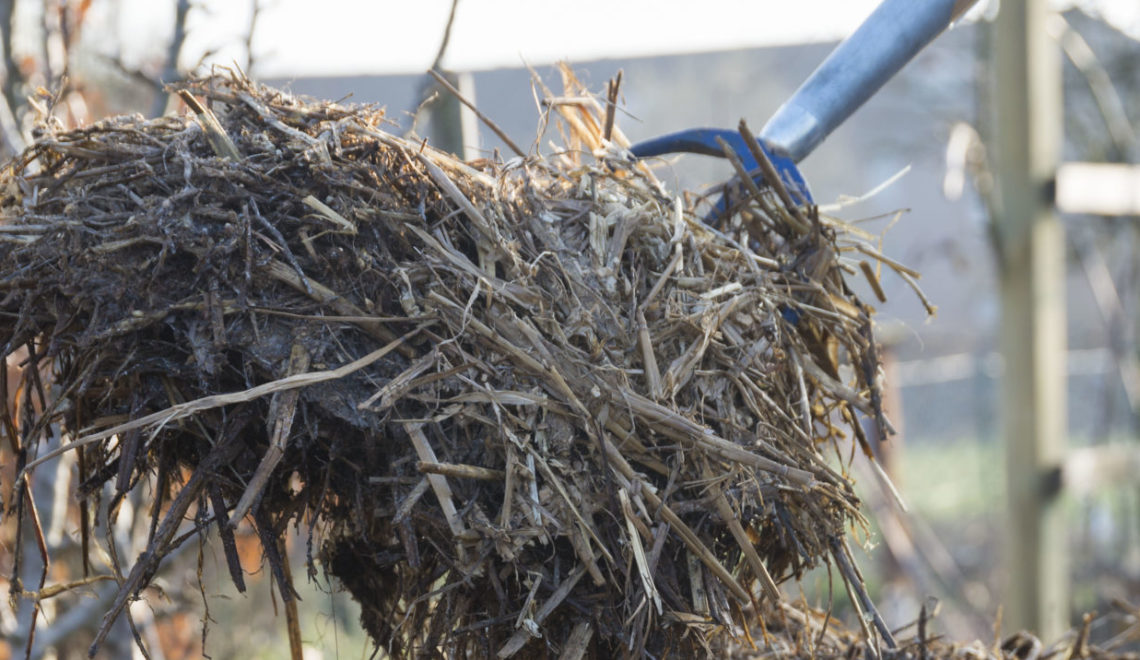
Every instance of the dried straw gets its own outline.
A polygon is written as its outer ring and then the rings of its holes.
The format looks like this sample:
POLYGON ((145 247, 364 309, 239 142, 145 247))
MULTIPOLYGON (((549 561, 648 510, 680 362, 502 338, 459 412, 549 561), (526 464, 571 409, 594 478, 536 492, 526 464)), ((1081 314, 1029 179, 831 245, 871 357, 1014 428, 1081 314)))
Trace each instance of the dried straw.
MULTIPOLYGON (((102 634, 180 541, 192 506, 220 532, 237 589, 245 588, 230 528, 245 517, 255 522, 282 595, 294 593, 278 542, 292 521, 306 522, 322 562, 361 603, 364 628, 390 654, 622 656, 719 653, 729 648, 775 648, 792 639, 749 639, 755 625, 778 631, 796 609, 781 601, 778 584, 833 559, 859 604, 873 611, 844 540, 860 506, 845 475, 823 457, 829 446, 857 430, 856 416, 871 415, 884 430, 870 310, 845 285, 837 238, 843 229, 765 187, 738 201, 722 226, 712 228, 623 153, 622 131, 567 72, 565 92, 550 104, 564 122, 564 149, 553 155, 471 163, 386 133, 383 114, 373 108, 303 101, 234 76, 216 76, 183 86, 193 117, 113 118, 76 131, 47 133, 5 171, 0 198, 0 342, 5 356, 29 348, 26 386, 39 408, 5 412, 5 426, 28 483, 36 479, 35 445, 58 423, 83 459, 74 492, 90 501, 112 480, 116 499, 151 478, 159 485, 148 549, 126 572, 102 634), (34 387, 33 375, 50 366, 57 396, 34 387)), ((867 648, 892 645, 891 635, 874 616, 867 648)))

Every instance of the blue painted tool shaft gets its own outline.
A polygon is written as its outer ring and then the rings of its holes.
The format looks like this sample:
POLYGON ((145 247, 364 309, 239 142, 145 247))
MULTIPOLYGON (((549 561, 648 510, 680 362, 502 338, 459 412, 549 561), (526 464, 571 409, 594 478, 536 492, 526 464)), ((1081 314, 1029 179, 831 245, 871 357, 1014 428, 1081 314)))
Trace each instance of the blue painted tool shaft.
POLYGON ((921 50, 972 4, 974 0, 884 0, 858 29, 838 46, 764 126, 759 135, 773 150, 799 162, 921 50))

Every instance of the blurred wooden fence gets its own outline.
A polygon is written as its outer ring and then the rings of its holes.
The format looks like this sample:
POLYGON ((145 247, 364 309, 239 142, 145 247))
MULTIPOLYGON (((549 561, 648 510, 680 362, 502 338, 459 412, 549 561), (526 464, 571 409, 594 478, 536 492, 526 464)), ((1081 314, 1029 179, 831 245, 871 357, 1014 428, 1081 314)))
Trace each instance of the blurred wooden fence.
MULTIPOLYGON (((1056 213, 1057 191, 1071 189, 1070 181, 1057 182, 1062 140, 1062 88, 1060 48, 1048 31, 1052 11, 1048 0, 1003 0, 992 37, 995 83, 997 173, 1000 199, 997 220, 1002 309, 1001 347, 1005 365, 1002 405, 1007 458, 1007 485, 1009 513, 1006 566, 1009 578, 1006 614, 1007 630, 1026 628, 1051 641, 1070 627, 1069 596, 1068 525, 1060 505, 1062 492, 1109 485, 1110 480, 1126 483, 1140 482, 1140 458, 1137 447, 1066 449, 1066 358, 1065 247, 1062 227, 1056 213)), ((1140 213, 1140 208, 1121 207, 1117 198, 1104 195, 1105 209, 1097 209, 1095 195, 1080 211, 1087 213, 1140 213)))

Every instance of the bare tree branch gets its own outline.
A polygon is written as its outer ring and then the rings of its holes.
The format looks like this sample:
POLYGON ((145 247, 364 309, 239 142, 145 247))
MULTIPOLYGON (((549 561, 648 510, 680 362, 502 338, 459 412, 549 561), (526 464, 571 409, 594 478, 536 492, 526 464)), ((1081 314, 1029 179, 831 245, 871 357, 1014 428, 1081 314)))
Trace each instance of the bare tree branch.
MULTIPOLYGON (((190 0, 177 0, 173 36, 168 48, 166 63, 160 78, 160 84, 174 82, 181 78, 178 66, 178 62, 186 37, 186 19, 191 6, 190 0)), ((160 86, 151 111, 151 116, 159 116, 165 113, 169 102, 169 95, 163 92, 160 86)))
POLYGON ((59 15, 56 10, 57 0, 42 0, 41 27, 42 33, 39 45, 41 51, 40 55, 44 77, 44 86, 50 88, 55 78, 56 71, 53 65, 53 58, 51 42, 55 31, 53 26, 54 18, 59 15))
POLYGON ((1117 157, 1126 160, 1130 159, 1136 144, 1136 134, 1128 117, 1123 100, 1105 68, 1083 36, 1066 21, 1060 13, 1054 15, 1049 27, 1053 35, 1059 42, 1067 58, 1077 69, 1085 80, 1104 121, 1117 157))
POLYGON ((253 42, 259 18, 264 8, 262 4, 261 0, 251 0, 252 6, 249 24, 245 37, 244 43, 247 55, 245 71, 248 77, 254 78, 253 71, 256 62, 256 58, 253 47, 253 42))
POLYGON ((459 2, 459 0, 453 0, 441 43, 431 67, 432 70, 441 70, 442 60, 446 53, 449 43, 451 33, 459 2))
POLYGON ((121 57, 112 57, 96 53, 95 57, 101 60, 106 64, 125 76, 133 82, 158 91, 161 91, 163 83, 157 78, 141 69, 127 66, 123 61, 121 57))
POLYGON ((19 68, 15 61, 12 49, 12 41, 15 0, 0 0, 0 54, 3 58, 3 64, 5 71, 5 77, 3 87, 3 94, 11 112, 15 113, 16 109, 20 106, 19 89, 23 82, 19 68))
POLYGON ((26 141, 19 127, 18 121, 14 112, 14 108, 10 105, 6 95, 0 98, 0 158, 7 159, 23 151, 26 146, 26 141))
MULTIPOLYGON (((433 106, 439 101, 441 89, 431 75, 425 75, 420 83, 417 98, 417 104, 412 113, 412 122, 407 134, 414 134, 421 120, 431 116, 433 106)), ((456 14, 459 0, 453 0, 439 48, 429 70, 434 71, 439 71, 445 74, 441 67, 442 61, 449 45, 450 37, 456 14)))

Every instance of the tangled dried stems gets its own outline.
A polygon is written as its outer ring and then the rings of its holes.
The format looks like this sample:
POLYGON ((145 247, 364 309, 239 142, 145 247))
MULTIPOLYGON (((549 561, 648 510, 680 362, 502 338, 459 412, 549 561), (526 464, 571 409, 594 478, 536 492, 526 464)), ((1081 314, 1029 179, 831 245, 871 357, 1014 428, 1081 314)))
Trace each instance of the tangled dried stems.
MULTIPOLYGON (((834 564, 862 615, 858 642, 875 651, 895 644, 867 597, 845 538, 862 519, 842 462, 824 458, 847 435, 862 443, 857 416, 869 416, 885 431, 870 309, 847 289, 841 246, 857 243, 841 225, 786 205, 774 189, 748 189, 718 230, 623 154, 624 137, 567 71, 567 92, 548 101, 562 121, 564 147, 553 155, 469 163, 386 132, 382 111, 302 100, 231 75, 192 81, 181 92, 194 113, 149 120, 122 116, 69 132, 49 132, 5 171, 0 199, 0 342, 7 357, 26 347, 24 408, 4 415, 5 432, 22 470, 11 501, 25 522, 43 438, 60 432, 81 461, 73 492, 84 502, 156 484, 147 551, 118 575, 119 593, 94 644, 159 569, 164 556, 195 533, 218 532, 237 590, 245 589, 232 531, 238 521, 253 520, 282 596, 294 594, 279 542, 290 522, 305 526, 315 555, 363 606, 362 622, 375 642, 393 656, 685 656, 740 649, 818 649, 855 643, 782 601, 778 585, 825 561, 834 564), (55 395, 36 380, 49 371, 55 395)), ((94 522, 83 516, 84 546, 94 522)))

